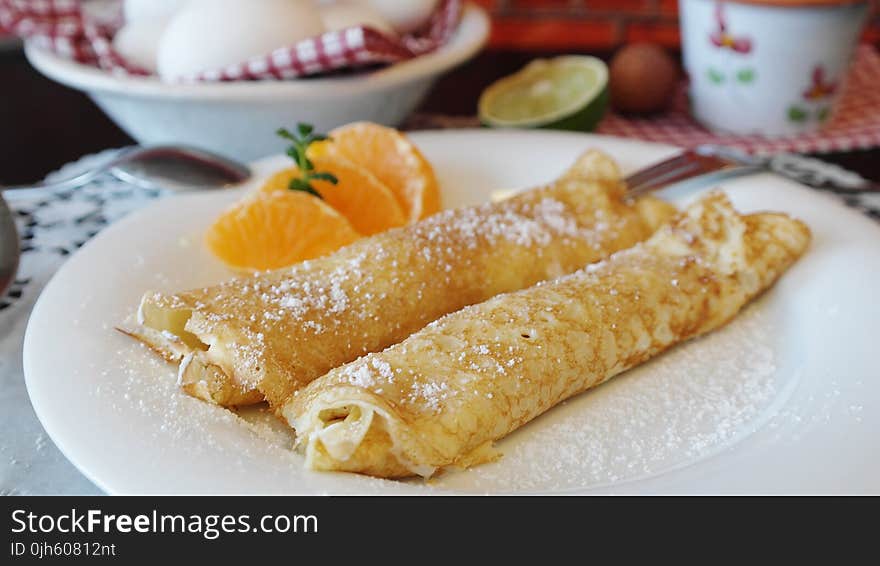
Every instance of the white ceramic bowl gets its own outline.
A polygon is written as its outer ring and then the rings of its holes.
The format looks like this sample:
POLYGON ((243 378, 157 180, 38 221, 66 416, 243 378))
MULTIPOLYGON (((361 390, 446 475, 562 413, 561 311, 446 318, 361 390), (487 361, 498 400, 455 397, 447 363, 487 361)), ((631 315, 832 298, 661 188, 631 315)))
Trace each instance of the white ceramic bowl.
POLYGON ((680 6, 684 61, 690 80, 690 94, 694 116, 709 129, 739 134, 762 134, 768 136, 785 136, 817 131, 832 116, 868 9, 868 0, 736 0, 724 2, 713 0, 679 0, 680 6))
POLYGON ((462 21, 454 37, 436 52, 378 70, 349 76, 298 80, 193 84, 168 84, 151 77, 117 77, 98 69, 73 62, 31 45, 26 46, 26 54, 32 65, 47 77, 65 85, 85 92, 123 129, 141 144, 184 143, 216 151, 246 161, 278 152, 282 147, 274 132, 280 127, 302 122, 314 124, 321 132, 356 120, 368 120, 392 126, 399 125, 423 99, 439 76, 475 55, 486 43, 490 28, 489 18, 482 8, 468 4, 464 10, 462 21))

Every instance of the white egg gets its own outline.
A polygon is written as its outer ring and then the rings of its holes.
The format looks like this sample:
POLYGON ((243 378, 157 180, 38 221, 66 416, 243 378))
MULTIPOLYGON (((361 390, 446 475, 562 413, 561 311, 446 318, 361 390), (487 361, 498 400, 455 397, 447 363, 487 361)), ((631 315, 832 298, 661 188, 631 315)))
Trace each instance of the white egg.
POLYGON ((385 33, 394 35, 395 31, 376 9, 362 0, 341 0, 334 3, 326 3, 319 8, 326 31, 336 31, 355 26, 368 26, 385 33))
POLYGON ((146 70, 155 73, 157 69, 157 59, 159 42, 167 25, 167 21, 163 19, 134 22, 127 24, 117 32, 113 40, 113 46, 120 55, 129 61, 146 70))
POLYGON ((164 80, 174 80, 184 76, 243 62, 253 57, 265 55, 274 50, 323 33, 324 27, 317 8, 310 0, 191 0, 173 18, 160 41, 158 56, 158 73, 164 80))
POLYGON ((415 31, 427 23, 430 17, 439 4, 439 0, 367 0, 398 33, 403 34, 415 31))
POLYGON ((145 21, 150 21, 158 19, 169 19, 189 0, 125 0, 123 6, 123 11, 126 23, 137 23, 145 21))

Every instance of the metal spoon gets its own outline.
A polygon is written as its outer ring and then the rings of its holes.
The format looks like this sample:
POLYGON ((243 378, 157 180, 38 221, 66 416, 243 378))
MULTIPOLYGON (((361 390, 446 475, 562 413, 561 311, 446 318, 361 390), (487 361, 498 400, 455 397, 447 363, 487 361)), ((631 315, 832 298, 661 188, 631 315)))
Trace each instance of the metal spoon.
POLYGON ((0 189, 8 201, 20 196, 37 197, 76 188, 107 172, 121 180, 141 186, 168 188, 176 192, 184 192, 224 187, 246 181, 252 173, 246 165, 209 151, 187 146, 159 146, 145 147, 135 146, 124 149, 110 157, 103 163, 75 177, 55 182, 25 187, 6 187, 0 189))
POLYGON ((247 166, 212 152, 188 146, 163 146, 143 147, 135 146, 121 150, 96 167, 70 179, 27 187, 0 187, 0 296, 4 293, 14 278, 19 261, 20 251, 17 231, 10 211, 3 198, 11 200, 23 197, 40 197, 82 186, 100 175, 108 172, 118 179, 144 187, 160 187, 179 192, 221 188, 240 183, 251 177, 251 171, 247 166))

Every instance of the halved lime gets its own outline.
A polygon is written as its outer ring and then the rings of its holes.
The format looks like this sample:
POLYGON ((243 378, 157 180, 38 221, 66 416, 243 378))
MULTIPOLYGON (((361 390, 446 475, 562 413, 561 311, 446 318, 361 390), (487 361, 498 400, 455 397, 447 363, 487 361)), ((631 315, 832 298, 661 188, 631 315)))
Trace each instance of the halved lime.
POLYGON ((587 56, 563 56, 550 59, 537 59, 518 72, 494 83, 482 93, 479 103, 479 116, 482 124, 493 127, 542 128, 588 131, 593 130, 603 116, 608 103, 608 69, 604 62, 596 58, 587 56))

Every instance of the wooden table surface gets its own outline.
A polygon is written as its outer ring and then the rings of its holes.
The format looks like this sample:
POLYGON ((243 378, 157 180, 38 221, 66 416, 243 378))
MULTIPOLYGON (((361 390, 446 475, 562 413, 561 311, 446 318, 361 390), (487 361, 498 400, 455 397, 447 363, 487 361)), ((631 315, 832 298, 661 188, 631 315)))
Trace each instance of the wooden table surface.
MULTIPOLYGON (((0 185, 26 184, 42 179, 47 173, 83 155, 109 148, 131 144, 132 140, 109 120, 85 95, 57 84, 43 77, 31 68, 19 50, 0 51, 0 123, 3 129, 0 138, 0 185)), ((487 51, 440 81, 420 110, 424 112, 466 116, 474 114, 478 94, 495 79, 517 70, 538 54, 534 53, 499 51, 487 51)), ((823 154, 822 158, 851 169, 874 181, 880 181, 880 149, 841 153, 823 154)))

